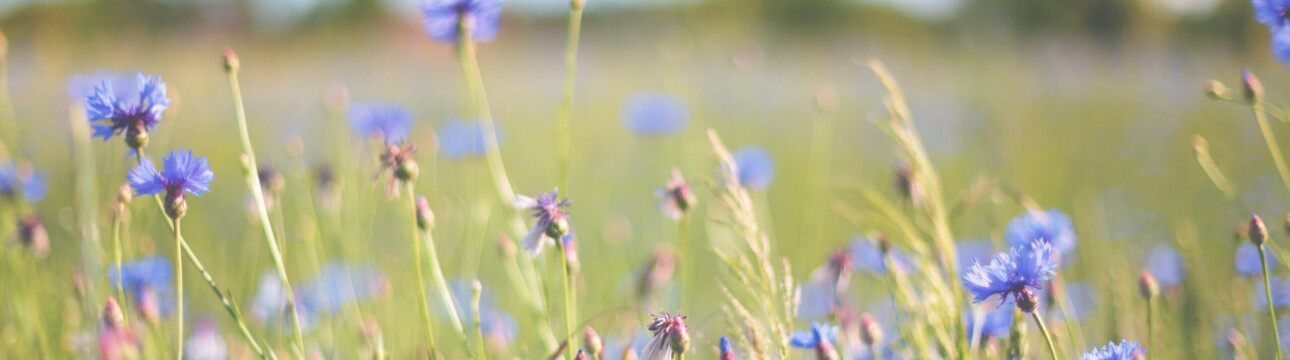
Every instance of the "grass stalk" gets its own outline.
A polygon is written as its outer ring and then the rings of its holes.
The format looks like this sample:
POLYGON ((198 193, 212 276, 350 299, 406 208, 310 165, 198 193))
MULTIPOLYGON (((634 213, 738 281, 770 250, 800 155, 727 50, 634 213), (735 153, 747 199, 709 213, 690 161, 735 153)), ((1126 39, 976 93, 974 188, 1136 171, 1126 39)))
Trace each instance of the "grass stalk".
POLYGON ((1032 311, 1030 313, 1034 319, 1040 332, 1043 336, 1047 345, 1050 355, 1053 360, 1060 360, 1055 345, 1045 324, 1038 312, 1032 311))
POLYGON ((414 185, 412 181, 406 181, 406 192, 407 196, 410 201, 411 222, 409 226, 411 230, 411 240, 413 244, 414 252, 414 264, 416 275, 419 302, 418 307, 420 311, 425 330, 427 342, 432 359, 437 357, 436 346, 426 290, 424 277, 421 238, 419 226, 417 203, 416 197, 414 191, 414 185))
POLYGON ((1279 327, 1277 321, 1274 303, 1271 291, 1269 272, 1266 253, 1264 244, 1257 245, 1259 252, 1262 270, 1263 280, 1265 286, 1264 291, 1267 303, 1269 317, 1273 331, 1273 337, 1276 348, 1276 354, 1275 359, 1282 360, 1282 351, 1280 341, 1275 339, 1281 339, 1279 333, 1279 327))
POLYGON ((579 43, 583 9, 585 5, 585 0, 570 0, 570 17, 568 27, 567 47, 564 55, 565 67, 563 94, 557 116, 558 143, 560 147, 558 156, 560 157, 559 170, 559 183, 561 189, 568 189, 569 175, 571 163, 571 129, 572 107, 576 79, 577 61, 577 55, 579 43))

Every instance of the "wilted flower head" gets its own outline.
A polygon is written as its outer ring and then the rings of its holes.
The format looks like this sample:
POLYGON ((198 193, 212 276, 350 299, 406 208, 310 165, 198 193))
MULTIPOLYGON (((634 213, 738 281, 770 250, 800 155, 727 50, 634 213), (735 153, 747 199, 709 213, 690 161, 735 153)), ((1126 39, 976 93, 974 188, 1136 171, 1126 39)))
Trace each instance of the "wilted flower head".
POLYGON ((500 14, 503 3, 501 0, 421 0, 420 5, 425 31, 434 39, 442 42, 457 43, 459 26, 470 30, 470 38, 476 41, 488 41, 493 39, 498 31, 500 14))
POLYGON ((386 143, 385 148, 380 155, 382 167, 382 171, 387 178, 386 189, 387 195, 393 197, 399 195, 399 187, 400 181, 406 182, 410 182, 415 180, 419 173, 419 168, 413 156, 416 150, 415 145, 409 144, 397 145, 393 143, 386 143))
POLYGON ((882 248, 876 245, 874 241, 867 238, 858 236, 852 239, 848 246, 852 264, 857 269, 881 275, 886 274, 889 268, 903 273, 907 273, 913 270, 912 259, 905 254, 897 247, 890 247, 885 255, 882 248))
POLYGON ((532 215, 537 220, 531 230, 523 237, 522 242, 525 250, 532 256, 539 254, 545 244, 554 243, 555 239, 562 239, 570 230, 569 217, 564 208, 570 205, 567 199, 562 200, 558 199, 558 189, 553 189, 551 193, 540 193, 536 199, 520 195, 515 200, 513 206, 520 209, 527 209, 532 211, 532 215))
POLYGON ((148 133, 161 121, 161 114, 170 106, 170 101, 166 96, 166 86, 159 76, 148 75, 138 72, 134 83, 115 81, 103 81, 85 101, 87 119, 93 123, 94 137, 101 137, 105 141, 115 135, 126 135, 127 144, 135 150, 146 145, 148 133))
MULTIPOLYGON (((1235 256, 1235 268, 1238 275, 1246 277, 1253 277, 1260 276, 1262 271, 1262 264, 1259 255, 1258 248, 1254 245, 1248 243, 1244 243, 1238 247, 1235 256)), ((1269 269, 1276 268, 1279 263, 1273 253, 1269 252, 1266 255, 1269 269)))
POLYGON ((176 150, 163 158, 164 171, 158 172, 151 161, 144 161, 128 173, 127 178, 137 195, 153 195, 165 192, 165 207, 167 215, 173 218, 182 217, 186 211, 186 202, 184 198, 184 193, 190 193, 199 196, 209 191, 209 184, 215 177, 209 166, 205 157, 194 157, 192 151, 176 150))
POLYGON ((1145 263, 1145 270, 1151 273, 1162 288, 1170 288, 1181 284, 1185 273, 1185 261, 1178 251, 1171 247, 1166 245, 1157 245, 1151 251, 1146 258, 1145 263))
POLYGON ((836 359, 836 354, 832 345, 836 342, 837 328, 827 323, 812 322, 811 327, 809 331, 798 330, 791 333, 789 337, 789 344, 794 347, 814 350, 818 359, 836 359))
POLYGON ((769 186, 774 176, 774 161, 765 149, 758 147, 744 147, 731 155, 736 164, 738 171, 737 177, 739 182, 742 186, 757 190, 764 190, 769 186))
POLYGON ((351 104, 348 111, 349 121, 356 134, 363 137, 381 137, 385 143, 402 143, 411 130, 411 116, 405 108, 399 105, 380 103, 360 103, 351 104))
POLYGON ((682 176, 679 170, 674 168, 671 173, 671 180, 663 187, 656 190, 655 194, 659 199, 659 206, 664 215, 671 219, 678 220, 695 204, 697 200, 691 189, 682 176))
POLYGON ((191 334, 185 342, 184 354, 183 358, 190 360, 223 360, 228 358, 228 349, 225 341, 214 322, 208 319, 202 319, 197 322, 191 334))
POLYGON ((1056 251, 1055 256, 1068 253, 1075 249, 1077 239, 1070 218, 1058 209, 1049 209, 1043 212, 1031 211, 1010 220, 1006 230, 1006 238, 1009 246, 1014 247, 1025 246, 1036 240, 1041 240, 1052 245, 1052 249, 1056 251))
POLYGON ((6 163, 0 163, 0 197, 12 199, 22 199, 31 203, 39 202, 45 195, 47 188, 44 174, 34 168, 19 166, 11 161, 6 163))
POLYGON ((726 336, 721 336, 719 342, 718 348, 719 352, 719 360, 736 360, 735 356, 734 349, 730 341, 726 336))
POLYGON ((110 284, 117 284, 118 280, 125 291, 133 297, 135 303, 145 315, 149 313, 161 316, 168 314, 175 301, 160 301, 164 298, 173 298, 173 267, 169 260, 164 257, 154 255, 138 260, 121 264, 119 275, 115 266, 108 268, 108 280, 110 284))
POLYGON ((992 296, 999 295, 1001 305, 1013 300, 1021 306, 1032 305, 1022 301, 1035 296, 1029 289, 1042 289, 1042 283, 1047 280, 1054 274, 1058 264, 1053 258, 1052 245, 1048 242, 1036 240, 1028 246, 1014 247, 1007 253, 1001 253, 995 256, 988 265, 981 266, 980 262, 975 262, 969 272, 963 276, 964 286, 974 296, 973 303, 979 303, 992 296))
POLYGON ((1148 350, 1141 347, 1138 343, 1130 341, 1124 340, 1118 344, 1112 342, 1101 348, 1096 348, 1084 354, 1080 360, 1142 360, 1148 350))
POLYGON ((647 329, 652 332, 653 336, 642 352, 642 360, 663 360, 672 359, 674 354, 684 354, 690 347, 690 338, 685 320, 688 316, 678 315, 674 316, 669 313, 653 315, 652 321, 648 324, 647 329))
POLYGON ((685 103, 669 95, 662 93, 647 92, 638 94, 632 97, 623 107, 621 115, 623 121, 632 132, 638 135, 649 136, 667 136, 674 135, 682 131, 688 122, 689 110, 685 103))
MULTIPOLYGON (((439 154, 448 159, 483 156, 489 151, 487 131, 483 123, 477 121, 471 122, 464 122, 460 120, 452 120, 439 127, 438 131, 439 149, 439 154)), ((494 123, 494 136, 499 146, 504 136, 500 129, 494 123)))

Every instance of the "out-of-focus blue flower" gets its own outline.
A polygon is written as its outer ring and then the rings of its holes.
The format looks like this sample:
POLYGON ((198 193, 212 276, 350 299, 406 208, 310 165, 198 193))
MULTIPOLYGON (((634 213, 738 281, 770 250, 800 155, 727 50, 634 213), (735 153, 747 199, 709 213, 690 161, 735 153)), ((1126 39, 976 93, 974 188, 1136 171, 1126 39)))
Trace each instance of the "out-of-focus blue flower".
POLYGON ((173 309, 175 294, 173 286, 173 267, 169 260, 161 256, 153 255, 139 260, 122 263, 118 274, 116 266, 110 266, 107 273, 109 284, 118 284, 118 278, 123 289, 133 297, 136 305, 146 312, 154 312, 158 315, 163 316, 169 315, 173 309))
MULTIPOLYGON (((1271 285, 1271 294, 1274 308, 1282 308, 1290 305, 1290 277, 1282 278, 1273 276, 1267 280, 1271 285)), ((1268 305, 1263 282, 1256 280, 1256 286, 1252 295, 1254 309, 1266 309, 1268 305)))
POLYGON ((623 336, 609 337, 605 339, 605 349, 603 359, 625 359, 630 358, 635 359, 638 355, 652 339, 646 332, 633 332, 630 337, 623 336), (633 356, 628 356, 629 352, 633 356))
POLYGON ((1054 320, 1070 320, 1077 321, 1082 319, 1093 313, 1097 307, 1098 294, 1095 288, 1086 283, 1078 282, 1060 284, 1062 287, 1061 292, 1065 297, 1064 301, 1069 301, 1069 308, 1070 314, 1066 314, 1062 309, 1049 301, 1050 292, 1045 292, 1040 295, 1041 302, 1047 303, 1053 305, 1048 307, 1050 310, 1048 317, 1054 320))
POLYGON ((638 94, 629 99, 622 109, 621 117, 626 126, 635 134, 645 136, 668 136, 675 135, 682 131, 688 122, 689 112, 687 105, 674 97, 663 93, 648 92, 638 94))
POLYGON ((411 130, 411 115, 406 109, 400 105, 370 102, 366 103, 360 102, 351 104, 348 111, 348 116, 351 126, 357 135, 364 137, 373 137, 378 136, 382 137, 384 142, 394 144, 401 143, 407 136, 411 130))
POLYGON ((822 343, 832 344, 836 342, 836 337, 838 328, 827 323, 812 322, 809 330, 801 330, 793 331, 789 337, 789 344, 794 347, 808 349, 814 349, 822 343))
MULTIPOLYGON (((291 320, 291 315, 287 311, 288 299, 287 290, 278 277, 276 272, 270 270, 262 274, 256 294, 251 301, 251 313, 253 318, 267 323, 270 328, 275 328, 283 332, 292 331, 293 327, 291 320)), ((318 323, 318 314, 312 306, 301 298, 300 294, 296 294, 297 309, 296 313, 299 317, 301 330, 312 329, 318 323)))
POLYGON ((184 354, 183 358, 189 360, 225 360, 228 356, 228 351, 226 343, 219 331, 217 326, 210 319, 202 319, 196 323, 192 333, 185 342, 184 354))
POLYGON ((191 150, 186 151, 181 149, 172 151, 169 155, 163 158, 164 171, 158 172, 151 161, 144 161, 129 172, 127 176, 131 186, 138 195, 153 195, 165 192, 167 199, 181 197, 185 193, 189 193, 199 196, 209 191, 209 184, 215 177, 204 156, 194 157, 191 150))
POLYGON ((735 360, 735 356, 734 349, 729 339, 725 336, 721 336, 719 340, 719 360, 735 360))
POLYGON ((1084 354, 1080 360, 1133 360, 1137 356, 1146 354, 1147 350, 1135 342, 1124 340, 1118 344, 1112 342, 1101 348, 1096 348, 1084 354))
POLYGON ((321 314, 329 314, 338 312, 347 304, 363 301, 381 296, 389 287, 388 281, 379 269, 373 266, 355 266, 342 263, 334 262, 328 264, 313 278, 297 286, 296 297, 306 304, 300 307, 308 307, 321 314))
POLYGON ((1176 249, 1166 245, 1157 245, 1150 251, 1145 260, 1145 269, 1154 275, 1160 286, 1165 288, 1177 286, 1181 284, 1185 273, 1186 262, 1176 249))
POLYGON ((742 186, 758 190, 764 190, 769 186, 774 176, 774 161, 765 149, 758 147, 745 147, 732 154, 732 157, 735 162, 738 169, 737 177, 739 182, 742 186))
POLYGON ((1025 246, 1036 240, 1042 240, 1051 244, 1057 255, 1066 254, 1075 249, 1077 239, 1070 218, 1059 210, 1051 208, 1043 212, 1030 211, 1011 220, 1006 228, 1006 238, 1010 247, 1025 246))
MULTIPOLYGON (((1237 248, 1235 256, 1235 267, 1237 274, 1246 277, 1252 277, 1261 276, 1262 272, 1262 265, 1257 247, 1249 243, 1244 243, 1237 248)), ((1267 260, 1269 269, 1276 268, 1279 264, 1275 256, 1272 252, 1266 252, 1267 260)))
MULTIPOLYGON (((480 325, 481 331, 491 343, 503 346, 511 344, 518 336, 518 326, 515 319, 509 314, 497 308, 495 301, 487 287, 482 287, 479 307, 480 325)), ((467 326, 475 322, 474 314, 471 310, 473 291, 470 281, 459 278, 451 279, 449 291, 452 297, 458 318, 467 326)), ((446 313, 448 309, 440 308, 441 312, 446 313)))
POLYGON ((1002 304, 1018 300, 1029 288, 1041 289, 1043 282, 1048 280, 1054 274, 1058 264, 1054 257, 1051 243, 1040 240, 1036 240, 1027 246, 1013 247, 1009 253, 1001 253, 995 256, 988 265, 983 266, 978 262, 974 263, 968 273, 963 276, 965 288, 974 295, 973 303, 979 303, 992 296, 999 295, 1002 304))
POLYGON ((44 174, 38 170, 32 169, 23 169, 11 162, 7 163, 0 163, 0 196, 11 198, 19 197, 24 200, 31 203, 39 202, 45 195, 47 188, 44 174))
POLYGON ((848 250, 851 256, 852 263, 857 269, 881 275, 885 275, 888 269, 895 269, 903 273, 909 273, 912 269, 912 259, 901 251, 898 247, 892 246, 885 260, 881 249, 876 246, 873 241, 863 237, 854 237, 848 245, 848 250))
POLYGON ((1290 27, 1282 27, 1272 33, 1271 40, 1271 52, 1277 60, 1283 63, 1290 63, 1290 27))
MULTIPOLYGON (((483 124, 479 122, 464 122, 460 120, 452 120, 442 125, 439 129, 439 154, 448 159, 457 159, 468 157, 483 156, 488 152, 487 132, 483 124)), ((504 138, 501 130, 494 125, 496 141, 500 144, 504 138)))
POLYGON ((992 244, 987 241, 975 240, 970 241, 963 241, 959 242, 955 245, 957 258, 957 273, 961 276, 969 270, 972 264, 980 260, 989 258, 995 255, 997 252, 992 244))
POLYGON ((970 308, 964 314, 964 322, 968 331, 974 333, 979 331, 982 340, 989 338, 1002 339, 1008 336, 1012 325, 1015 309, 1014 307, 1005 307, 1001 306, 985 311, 980 314, 980 321, 978 326, 978 320, 977 313, 970 308))
POLYGON ((532 216, 537 219, 532 229, 523 237, 522 242, 524 249, 531 255, 536 256, 543 249, 544 245, 549 243, 553 244, 556 238, 563 238, 570 230, 567 212, 563 209, 571 203, 566 199, 562 200, 558 199, 558 189, 554 189, 549 193, 541 193, 536 199, 521 195, 517 196, 513 206, 520 209, 527 209, 532 211, 532 216))
POLYGON ((97 86, 93 94, 85 99, 87 119, 93 123, 94 137, 100 137, 106 141, 114 135, 120 135, 132 128, 138 131, 152 131, 161 120, 161 114, 170 106, 170 101, 166 96, 166 86, 159 76, 146 75, 139 71, 133 88, 127 81, 114 81, 108 78, 97 86), (117 86, 124 90, 138 90, 136 91, 118 91, 117 86))
POLYGON ((459 19, 470 24, 471 28, 470 37, 476 41, 489 41, 495 37, 500 27, 500 15, 503 2, 499 0, 422 0, 420 4, 425 30, 433 39, 448 43, 457 43, 459 19))
POLYGON ((1272 32, 1276 32, 1290 25, 1290 18, 1285 15, 1290 12, 1290 0, 1252 0, 1255 20, 1269 27, 1272 32))

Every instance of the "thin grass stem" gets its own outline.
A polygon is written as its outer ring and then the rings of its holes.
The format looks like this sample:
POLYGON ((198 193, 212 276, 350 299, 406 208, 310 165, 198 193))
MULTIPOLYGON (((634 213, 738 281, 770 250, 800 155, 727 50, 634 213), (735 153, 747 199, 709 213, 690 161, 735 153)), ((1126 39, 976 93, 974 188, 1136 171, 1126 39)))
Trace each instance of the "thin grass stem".
POLYGON ((1055 345, 1045 324, 1038 312, 1032 311, 1030 313, 1036 322, 1037 326, 1044 338, 1048 348, 1051 358, 1055 360, 1060 360, 1055 345))
POLYGON ((1280 342, 1274 339, 1281 339, 1279 332, 1279 327, 1277 321, 1275 308, 1271 291, 1269 272, 1265 247, 1261 244, 1257 246, 1259 252, 1262 270, 1263 280, 1265 286, 1264 290, 1268 307, 1269 317, 1273 331, 1273 342, 1276 346, 1276 354, 1275 358, 1278 360, 1282 359, 1282 351, 1280 342))

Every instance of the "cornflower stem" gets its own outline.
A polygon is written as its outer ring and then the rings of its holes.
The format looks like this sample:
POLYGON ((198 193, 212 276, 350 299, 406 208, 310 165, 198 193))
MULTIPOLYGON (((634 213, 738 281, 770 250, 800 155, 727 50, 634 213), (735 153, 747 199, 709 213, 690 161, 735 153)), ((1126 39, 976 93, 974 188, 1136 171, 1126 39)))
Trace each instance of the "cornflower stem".
POLYGON ((482 328, 482 319, 480 313, 480 305, 482 294, 482 289, 478 285, 477 280, 472 288, 472 300, 471 307, 474 318, 474 323, 473 325, 477 351, 480 355, 481 358, 487 358, 482 328))
MULTIPOLYGON (((250 332, 244 317, 231 300, 229 295, 224 294, 215 283, 215 280, 201 263, 197 256, 188 245, 188 241, 183 241, 183 235, 175 230, 175 220, 165 215, 165 205, 161 203, 161 195, 152 196, 157 206, 157 212, 161 212, 161 218, 165 219, 166 225, 170 226, 170 230, 175 231, 178 242, 187 258, 197 272, 210 288, 210 292, 215 293, 215 297, 219 298, 219 302, 233 319, 248 344, 261 359, 277 359, 271 352, 264 352, 250 332)), ((143 151, 134 150, 134 159, 139 161, 139 165, 143 163, 143 151)))
MULTIPOLYGON (((122 279, 122 270, 121 232, 122 215, 125 210, 125 204, 118 201, 113 218, 112 234, 113 238, 113 250, 116 273, 116 287, 117 297, 119 301, 125 301, 122 279)), ((123 324, 127 327, 129 326, 128 319, 128 315, 123 318, 123 324)), ((122 312, 124 313, 126 307, 122 307, 122 312)))
MULTIPOLYGON (((565 329, 563 341, 567 343, 572 337, 574 333, 576 314, 576 310, 573 304, 571 274, 565 249, 564 241, 561 238, 556 240, 560 268, 563 288, 562 287, 565 307, 565 329)), ((564 346, 566 359, 573 359, 575 351, 573 346, 564 346)))
MULTIPOLYGON (((1259 244, 1257 247, 1259 251, 1263 277, 1263 281, 1265 286, 1265 295, 1267 303, 1269 317, 1273 331, 1273 339, 1280 339, 1279 330, 1277 322, 1275 308, 1273 302, 1269 277, 1269 271, 1265 248, 1264 244, 1259 244)), ((1282 359, 1282 351, 1280 341, 1273 341, 1276 346, 1276 354, 1275 359, 1279 360, 1282 359)))
POLYGON ((1034 319, 1040 332, 1043 336, 1046 342, 1051 358, 1055 360, 1060 360, 1057 354, 1057 351, 1045 324, 1038 312, 1032 311, 1030 313, 1034 319))
POLYGON ((1269 153, 1276 167, 1282 181, 1288 192, 1290 192, 1290 171, 1280 151, 1280 147, 1271 129, 1261 102, 1256 101, 1250 104, 1261 133, 1268 148, 1269 153))
MULTIPOLYGON (((258 170, 254 151, 251 143, 246 119, 245 110, 237 74, 237 67, 226 67, 226 72, 234 105, 239 134, 244 153, 243 162, 243 169, 247 184, 252 193, 264 235, 276 268, 277 274, 285 292, 291 316, 295 340, 296 354, 302 354, 305 348, 294 291, 291 286, 289 281, 281 252, 278 247, 276 238, 269 217, 258 175, 258 170)), ((231 49, 228 54, 232 54, 231 49)))
MULTIPOLYGON (((454 303, 442 273, 432 235, 429 231, 424 231, 424 240, 430 264, 431 275, 442 301, 447 309, 449 319, 458 338, 463 348, 469 354, 470 352, 469 343, 465 334, 464 327, 458 315, 457 308, 454 303)), ((476 358, 472 354, 470 358, 476 358)))
MULTIPOLYGON (((1155 332, 1154 331, 1154 299, 1151 298, 1146 299, 1147 305, 1146 319, 1147 319, 1148 342, 1147 349, 1154 349, 1155 332)), ((1153 359, 1153 352, 1149 352, 1147 355, 1148 360, 1153 359)))
POLYGON ((562 100, 558 112, 558 131, 561 161, 559 166, 560 188, 568 189, 568 185, 571 160, 571 127, 572 107, 576 78, 577 56, 583 8, 586 0, 570 0, 570 17, 568 27, 567 47, 564 55, 565 65, 565 74, 562 100))
POLYGON ((425 288, 424 272, 422 265, 423 260, 422 255, 421 236, 418 227, 417 201, 414 191, 414 185, 412 181, 406 181, 406 191, 411 207, 410 209, 412 220, 410 224, 411 234, 414 250, 414 263, 416 274, 419 299, 419 306, 426 333, 426 338, 430 353, 432 357, 437 357, 436 352, 436 346, 434 338, 434 333, 429 311, 427 294, 425 288))
POLYGON ((175 241, 175 267, 176 299, 176 347, 177 351, 175 356, 178 358, 183 358, 184 338, 184 315, 183 292, 183 267, 181 227, 181 221, 177 216, 174 220, 173 233, 175 241))
POLYGON ((684 309, 689 309, 692 297, 692 289, 690 285, 691 278, 690 278, 692 263, 690 257, 690 236, 689 217, 687 213, 683 213, 679 222, 679 233, 680 238, 679 243, 682 290, 682 305, 684 309))

